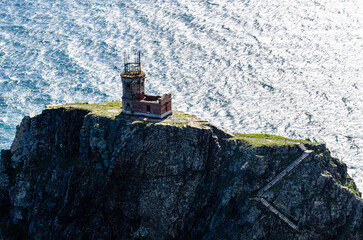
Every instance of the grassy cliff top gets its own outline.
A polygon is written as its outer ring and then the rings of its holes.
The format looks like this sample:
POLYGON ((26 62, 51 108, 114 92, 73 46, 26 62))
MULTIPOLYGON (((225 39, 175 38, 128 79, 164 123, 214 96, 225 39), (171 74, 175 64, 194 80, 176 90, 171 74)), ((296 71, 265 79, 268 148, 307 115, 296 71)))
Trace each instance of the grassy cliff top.
POLYGON ((322 144, 320 143, 315 143, 308 140, 292 139, 276 135, 264 134, 249 134, 233 133, 233 135, 232 139, 236 139, 246 143, 255 147, 264 146, 268 146, 289 145, 294 145, 299 143, 314 144, 322 144))
POLYGON ((170 125, 180 127, 185 127, 187 126, 203 128, 210 124, 208 122, 200 119, 194 115, 186 114, 180 111, 174 110, 172 115, 170 115, 163 119, 158 119, 150 118, 143 116, 138 116, 128 115, 122 114, 122 101, 110 101, 112 102, 96 103, 72 103, 56 104, 48 105, 45 109, 53 109, 64 108, 69 110, 74 109, 81 109, 88 110, 90 115, 93 115, 97 117, 105 117, 113 119, 121 119, 135 123, 157 124, 164 125, 170 125))
POLYGON ((87 110, 93 115, 103 117, 115 118, 119 115, 120 115, 122 108, 122 102, 120 101, 110 101, 112 102, 96 103, 64 103, 54 104, 46 106, 46 109, 56 109, 60 108, 71 109, 82 109, 87 110))
MULTIPOLYGON (((69 103, 48 105, 45 109, 54 109, 63 108, 71 110, 72 109, 81 109, 88 110, 90 115, 98 117, 104 117, 114 119, 122 119, 130 122, 134 124, 141 123, 163 125, 169 125, 179 127, 188 127, 186 126, 201 128, 206 128, 210 126, 209 122, 200 119, 194 115, 186 114, 180 111, 174 110, 172 115, 170 115, 163 119, 155 119, 142 116, 135 116, 122 114, 122 101, 110 101, 112 102, 96 103, 69 103)), ((263 134, 249 134, 233 133, 231 140, 239 140, 247 144, 255 147, 264 146, 293 145, 294 145, 300 142, 310 144, 320 144, 305 140, 291 139, 275 135, 263 134)))

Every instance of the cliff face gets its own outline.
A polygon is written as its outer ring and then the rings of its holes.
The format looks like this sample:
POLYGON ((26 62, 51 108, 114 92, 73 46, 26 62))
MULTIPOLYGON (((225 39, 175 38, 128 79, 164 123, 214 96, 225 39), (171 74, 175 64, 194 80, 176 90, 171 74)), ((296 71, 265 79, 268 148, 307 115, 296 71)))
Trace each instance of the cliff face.
POLYGON ((197 118, 176 111, 165 120, 155 120, 121 115, 118 101, 104 104, 83 104, 52 106, 33 118, 25 117, 19 127, 11 149, 2 151, 0 165, 0 239, 203 239, 363 239, 362 207, 363 203, 352 179, 348 176, 345 165, 331 156, 325 145, 303 141, 303 146, 298 146, 297 141, 272 136, 229 134, 197 118), (300 163, 292 164, 304 153, 304 146, 313 152, 307 154, 300 163), (261 190, 277 176, 282 177, 267 189, 261 190), (286 168, 290 169, 287 174, 282 174, 286 168), (271 207, 266 206, 263 201, 269 203, 271 207), (284 216, 292 225, 285 221, 284 216))

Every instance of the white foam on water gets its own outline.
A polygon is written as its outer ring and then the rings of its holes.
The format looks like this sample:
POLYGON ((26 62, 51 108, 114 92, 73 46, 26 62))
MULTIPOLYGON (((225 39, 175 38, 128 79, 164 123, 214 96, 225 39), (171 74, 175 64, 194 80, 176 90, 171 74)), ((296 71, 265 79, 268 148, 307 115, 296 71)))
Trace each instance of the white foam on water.
POLYGON ((15 128, 24 115, 39 114, 46 104, 61 102, 97 102, 120 99, 122 90, 119 74, 122 69, 123 51, 132 47, 142 49, 142 68, 148 74, 147 91, 153 94, 172 92, 174 108, 197 115, 231 132, 264 133, 275 134, 295 138, 309 139, 326 143, 332 153, 348 164, 348 171, 363 190, 363 88, 361 79, 363 62, 362 1, 319 0, 315 1, 284 0, 280 1, 242 1, 212 0, 192 1, 176 0, 148 1, 126 0, 122 1, 80 0, 55 1, 43 0, 0 1, 0 149, 9 148, 15 133, 15 128))

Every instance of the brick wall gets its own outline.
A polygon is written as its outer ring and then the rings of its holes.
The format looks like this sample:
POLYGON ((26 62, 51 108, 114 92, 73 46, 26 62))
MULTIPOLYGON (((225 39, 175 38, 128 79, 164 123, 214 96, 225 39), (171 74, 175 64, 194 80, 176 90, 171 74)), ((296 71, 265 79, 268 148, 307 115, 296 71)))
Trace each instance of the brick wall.
POLYGON ((158 115, 161 115, 161 106, 157 103, 148 103, 136 101, 133 101, 133 110, 134 112, 147 113, 158 115), (149 110, 151 111, 148 111, 148 106, 150 107, 149 110))
POLYGON ((171 110, 172 107, 171 102, 171 97, 170 99, 161 104, 161 114, 163 114, 168 111, 171 110))

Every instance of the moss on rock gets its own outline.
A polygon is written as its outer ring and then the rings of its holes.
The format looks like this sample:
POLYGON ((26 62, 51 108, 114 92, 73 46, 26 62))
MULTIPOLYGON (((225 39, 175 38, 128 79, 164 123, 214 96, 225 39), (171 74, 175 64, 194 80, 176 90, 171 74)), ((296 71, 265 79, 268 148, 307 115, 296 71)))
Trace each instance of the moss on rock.
POLYGON ((240 140, 245 143, 254 146, 252 147, 269 146, 290 145, 295 145, 298 143, 302 143, 316 145, 321 143, 315 143, 307 140, 291 139, 276 135, 264 134, 249 134, 233 133, 233 135, 232 139, 236 139, 240 140))

